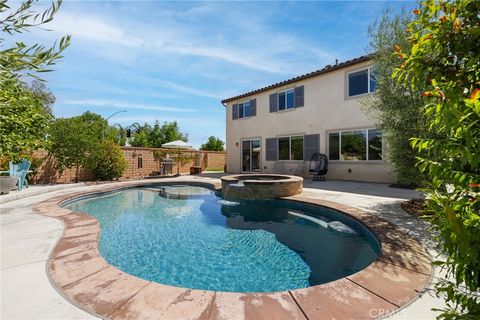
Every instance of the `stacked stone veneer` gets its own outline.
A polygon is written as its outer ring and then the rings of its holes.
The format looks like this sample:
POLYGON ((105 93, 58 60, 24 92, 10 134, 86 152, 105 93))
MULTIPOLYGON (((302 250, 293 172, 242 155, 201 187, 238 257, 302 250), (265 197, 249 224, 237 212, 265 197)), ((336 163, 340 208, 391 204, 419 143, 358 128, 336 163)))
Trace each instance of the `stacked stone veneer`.
POLYGON ((302 193, 303 178, 298 176, 276 175, 275 179, 267 180, 255 180, 254 177, 262 177, 266 179, 274 176, 272 175, 253 174, 255 175, 234 175, 222 177, 222 194, 225 199, 230 200, 248 200, 271 199, 296 195, 302 193), (239 180, 242 182, 239 184, 239 180), (277 178, 282 177, 282 179, 277 178))
MULTIPOLYGON (((128 162, 128 167, 121 178, 124 179, 135 179, 159 176, 160 162, 156 161, 154 157, 154 152, 158 150, 163 150, 169 152, 171 157, 174 158, 176 150, 149 148, 122 147, 122 150, 128 162), (141 167, 138 166, 141 161, 141 167)), ((34 173, 29 175, 29 181, 34 184, 63 183, 75 182, 75 168, 67 169, 60 173, 55 167, 55 159, 44 150, 40 150, 35 152, 33 156, 42 160, 41 165, 35 169, 34 173)), ((186 153, 192 156, 192 160, 180 166, 180 173, 190 173, 190 166, 201 166, 203 171, 212 168, 224 168, 226 156, 225 152, 203 151, 187 151, 186 153)), ((96 179, 93 173, 84 168, 80 168, 79 175, 79 181, 95 181, 96 179)), ((177 166, 172 167, 173 174, 177 173, 177 166)))

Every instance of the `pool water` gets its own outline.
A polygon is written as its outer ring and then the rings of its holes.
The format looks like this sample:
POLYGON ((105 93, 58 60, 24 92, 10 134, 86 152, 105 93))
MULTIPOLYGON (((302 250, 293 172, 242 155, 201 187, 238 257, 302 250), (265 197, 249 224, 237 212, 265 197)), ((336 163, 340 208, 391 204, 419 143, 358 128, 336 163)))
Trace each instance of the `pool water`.
POLYGON ((218 291, 245 292, 271 292, 302 288, 335 280, 363 269, 377 257, 379 249, 376 240, 365 228, 353 220, 332 210, 281 200, 232 202, 226 201, 208 189, 197 187, 170 187, 169 193, 180 193, 184 197, 166 197, 159 195, 169 187, 150 188, 134 188, 73 202, 64 206, 69 210, 85 212, 97 218, 101 226, 99 249, 101 254, 109 263, 126 272, 144 279, 175 286, 218 291))

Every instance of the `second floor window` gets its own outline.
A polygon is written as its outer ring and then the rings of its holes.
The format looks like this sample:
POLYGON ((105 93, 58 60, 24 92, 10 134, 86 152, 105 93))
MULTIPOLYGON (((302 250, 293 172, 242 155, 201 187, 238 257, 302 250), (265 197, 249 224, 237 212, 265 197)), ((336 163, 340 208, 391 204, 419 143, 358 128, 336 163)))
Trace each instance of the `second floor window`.
POLYGON ((279 92, 278 97, 278 110, 280 111, 288 109, 292 109, 295 108, 295 94, 294 89, 290 89, 282 92, 279 92))
POLYGON ((246 118, 251 116, 250 105, 250 101, 246 101, 244 102, 239 104, 239 118, 246 118))
POLYGON ((354 72, 348 74, 348 97, 374 92, 376 89, 376 81, 374 71, 372 67, 358 71, 354 72))
POLYGON ((269 109, 270 113, 298 108, 304 106, 304 86, 302 85, 294 88, 288 89, 270 94, 269 99, 269 109))

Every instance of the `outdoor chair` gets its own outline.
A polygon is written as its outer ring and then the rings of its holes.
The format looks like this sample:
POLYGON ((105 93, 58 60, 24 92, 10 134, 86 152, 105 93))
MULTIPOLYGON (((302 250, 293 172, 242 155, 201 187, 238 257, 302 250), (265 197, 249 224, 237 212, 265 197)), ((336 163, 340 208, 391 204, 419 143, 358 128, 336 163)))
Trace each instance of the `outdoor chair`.
POLYGON ((17 176, 18 178, 18 190, 21 191, 24 185, 28 188, 29 186, 27 178, 31 164, 31 162, 25 159, 24 159, 19 163, 13 163, 13 161, 9 161, 9 170, 10 176, 17 176))
POLYGON ((312 155, 312 156, 310 160, 309 167, 309 172, 312 176, 312 180, 315 181, 324 181, 326 180, 325 175, 327 174, 328 170, 328 158, 325 154, 321 154, 317 152, 312 155))

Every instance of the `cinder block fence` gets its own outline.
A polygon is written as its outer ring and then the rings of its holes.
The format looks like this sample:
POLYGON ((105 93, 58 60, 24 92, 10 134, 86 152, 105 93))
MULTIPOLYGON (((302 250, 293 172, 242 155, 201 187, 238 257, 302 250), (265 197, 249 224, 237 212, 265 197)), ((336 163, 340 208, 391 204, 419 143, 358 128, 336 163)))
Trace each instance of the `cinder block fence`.
MULTIPOLYGON (((121 179, 136 179, 149 177, 158 175, 160 170, 160 161, 155 160, 154 152, 160 150, 168 153, 171 158, 175 158, 177 150, 169 149, 122 147, 122 150, 129 164, 121 179)), ((55 159, 44 150, 40 150, 34 153, 34 157, 42 160, 41 164, 29 178, 30 182, 34 184, 63 183, 75 182, 75 168, 67 169, 60 173, 55 167, 55 159)), ((203 170, 224 168, 226 157, 225 152, 205 151, 195 151, 181 151, 193 157, 191 160, 180 166, 180 173, 189 173, 192 166, 201 166, 203 170)), ((79 181, 95 181, 96 179, 93 173, 84 168, 80 168, 79 181)), ((173 166, 172 172, 176 173, 177 167, 173 166)))

